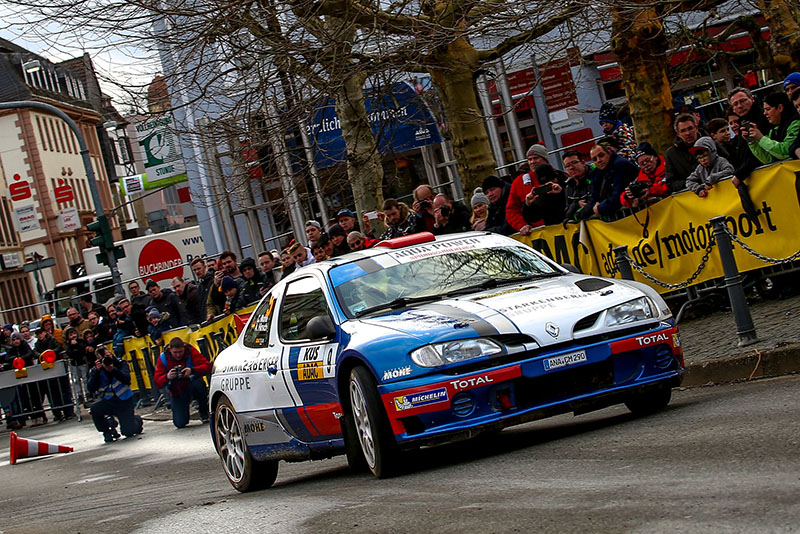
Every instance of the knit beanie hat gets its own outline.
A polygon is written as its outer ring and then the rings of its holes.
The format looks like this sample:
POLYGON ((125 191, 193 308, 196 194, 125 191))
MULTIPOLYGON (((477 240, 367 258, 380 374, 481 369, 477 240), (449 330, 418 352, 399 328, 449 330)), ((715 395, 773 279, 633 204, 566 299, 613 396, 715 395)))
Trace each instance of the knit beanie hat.
POLYGON ((542 158, 547 159, 548 155, 547 150, 545 146, 541 144, 533 144, 528 150, 526 154, 526 158, 534 154, 539 156, 542 158))
POLYGON ((471 199, 471 205, 473 208, 476 204, 483 203, 488 206, 490 203, 488 197, 484 193, 482 188, 476 187, 474 191, 473 195, 471 199))
POLYGON ((601 107, 599 111, 599 122, 610 122, 615 123, 617 120, 617 111, 615 106, 610 102, 605 102, 601 107))
POLYGON ((790 83, 795 85, 800 86, 800 72, 793 72, 787 76, 783 83, 784 90, 790 83))
POLYGON ((154 308, 153 308, 149 311, 148 315, 148 319, 151 319, 156 318, 160 320, 162 317, 162 315, 158 309, 154 308))
POLYGON ((22 339, 22 338, 21 334, 15 331, 11 334, 10 339, 12 341, 17 338, 19 338, 21 341, 22 339))
POLYGON ((482 190, 486 191, 489 189, 494 187, 503 188, 505 184, 503 180, 495 176, 488 176, 483 180, 482 185, 482 190))
POLYGON ((226 292, 237 287, 234 279, 230 276, 225 276, 222 280, 221 285, 222 292, 226 292))

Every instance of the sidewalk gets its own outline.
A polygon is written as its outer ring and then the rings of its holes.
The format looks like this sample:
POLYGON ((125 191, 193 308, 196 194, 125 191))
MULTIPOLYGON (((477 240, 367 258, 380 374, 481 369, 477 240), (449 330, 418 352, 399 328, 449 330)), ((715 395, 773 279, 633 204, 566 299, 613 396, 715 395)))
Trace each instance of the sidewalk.
POLYGON ((746 379, 781 375, 800 371, 800 296, 793 296, 784 300, 768 300, 749 305, 759 342, 739 348, 734 317, 731 311, 720 311, 695 319, 682 321, 679 325, 687 371, 682 385, 692 386, 746 379))

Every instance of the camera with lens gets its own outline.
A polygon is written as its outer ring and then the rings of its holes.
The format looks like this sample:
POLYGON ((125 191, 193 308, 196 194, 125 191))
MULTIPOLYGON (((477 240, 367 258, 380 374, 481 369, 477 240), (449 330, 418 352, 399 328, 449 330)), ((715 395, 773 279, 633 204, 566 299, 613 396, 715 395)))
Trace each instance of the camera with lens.
POLYGON ((752 128, 753 127, 753 123, 752 122, 747 120, 743 120, 741 123, 740 127, 748 130, 752 128))
POLYGON ((628 187, 632 197, 636 198, 640 197, 647 192, 652 183, 648 181, 636 181, 632 183, 628 187))
POLYGON ((172 368, 176 373, 177 374, 176 379, 182 379, 183 377, 182 370, 183 372, 184 367, 180 365, 177 365, 172 368))
POLYGON ((440 208, 440 212, 443 217, 447 217, 449 216, 451 212, 451 208, 450 207, 446 205, 442 205, 440 208))
POLYGON ((104 355, 101 361, 103 365, 108 366, 109 366, 113 365, 114 359, 109 355, 104 355))
POLYGON ((430 199, 422 199, 418 201, 420 208, 427 208, 431 206, 431 202, 430 199))

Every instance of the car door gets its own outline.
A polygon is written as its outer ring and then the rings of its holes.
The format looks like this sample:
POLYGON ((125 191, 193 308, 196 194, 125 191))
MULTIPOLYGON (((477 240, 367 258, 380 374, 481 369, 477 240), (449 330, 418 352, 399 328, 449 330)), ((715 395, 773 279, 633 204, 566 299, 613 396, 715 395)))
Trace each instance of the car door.
POLYGON ((342 411, 337 395, 336 380, 336 362, 339 347, 338 334, 331 339, 311 340, 306 330, 309 321, 314 317, 326 316, 333 321, 329 304, 320 279, 312 273, 288 283, 280 301, 277 322, 278 341, 283 347, 280 365, 296 407, 295 411, 283 410, 287 424, 302 441, 323 441, 341 436, 340 419, 342 411))

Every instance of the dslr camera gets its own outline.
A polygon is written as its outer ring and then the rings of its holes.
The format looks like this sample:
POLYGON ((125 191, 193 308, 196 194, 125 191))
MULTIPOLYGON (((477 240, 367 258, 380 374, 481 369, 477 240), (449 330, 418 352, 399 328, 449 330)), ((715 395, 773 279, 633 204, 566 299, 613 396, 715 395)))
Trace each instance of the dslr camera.
POLYGON ((631 183, 628 187, 632 196, 637 199, 647 192, 652 183, 648 181, 636 181, 631 183))
POLYGON ((180 379, 184 378, 182 374, 184 367, 180 365, 177 365, 171 368, 174 369, 178 375, 176 378, 176 379, 180 379))
POLYGON ((106 354, 106 355, 102 357, 102 361, 101 361, 103 365, 109 366, 113 365, 114 361, 113 357, 109 355, 106 354))

